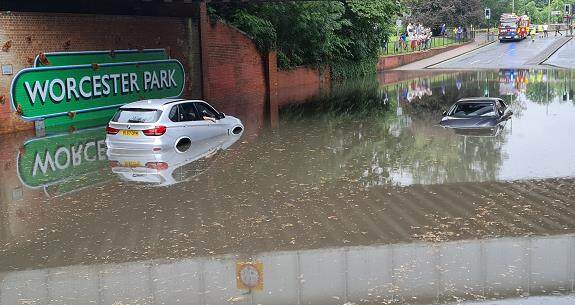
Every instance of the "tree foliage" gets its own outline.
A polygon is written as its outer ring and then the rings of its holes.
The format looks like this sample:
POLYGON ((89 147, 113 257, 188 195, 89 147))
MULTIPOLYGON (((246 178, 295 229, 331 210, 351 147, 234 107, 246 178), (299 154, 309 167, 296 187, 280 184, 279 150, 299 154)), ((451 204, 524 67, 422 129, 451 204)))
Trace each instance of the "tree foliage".
MULTIPOLYGON (((515 0, 515 12, 521 15, 525 14, 531 17, 533 23, 537 24, 548 23, 558 23, 562 22, 564 7, 565 4, 571 4, 572 0, 553 0, 549 2, 548 0, 515 0), (551 16, 551 11, 559 11, 562 13, 558 16, 551 16)), ((512 1, 504 0, 482 0, 482 5, 486 8, 491 8, 493 20, 491 22, 492 25, 496 24, 502 13, 512 13, 512 1)))
POLYGON ((431 0, 406 0, 407 5, 411 11, 411 21, 424 24, 426 26, 434 28, 438 28, 444 23, 449 27, 466 26, 479 23, 483 17, 483 10, 481 0, 445 0, 441 1, 431 0))
POLYGON ((341 60, 348 61, 357 61, 374 60, 377 56, 379 47, 389 34, 399 6, 394 0, 336 0, 332 1, 297 1, 277 3, 215 3, 210 5, 211 11, 252 36, 260 49, 264 52, 274 49, 278 51, 278 60, 281 68, 288 68, 300 65, 307 65, 314 64, 319 65, 333 63, 341 60))

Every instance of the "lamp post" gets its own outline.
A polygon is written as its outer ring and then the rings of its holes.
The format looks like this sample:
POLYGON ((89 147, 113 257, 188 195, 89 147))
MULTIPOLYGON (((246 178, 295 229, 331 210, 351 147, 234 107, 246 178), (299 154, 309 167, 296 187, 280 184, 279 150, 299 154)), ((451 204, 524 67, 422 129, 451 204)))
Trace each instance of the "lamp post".
POLYGON ((548 19, 548 24, 550 24, 551 18, 551 0, 548 0, 548 12, 549 10, 548 19))

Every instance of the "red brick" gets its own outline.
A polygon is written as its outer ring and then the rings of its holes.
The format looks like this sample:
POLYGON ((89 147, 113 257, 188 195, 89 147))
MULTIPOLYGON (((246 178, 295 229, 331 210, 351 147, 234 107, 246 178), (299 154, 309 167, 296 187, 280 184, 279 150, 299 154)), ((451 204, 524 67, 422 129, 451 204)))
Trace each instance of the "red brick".
MULTIPOLYGON (((6 52, 0 51, 0 64, 12 64, 14 73, 24 68, 30 67, 29 58, 33 58, 38 54, 44 52, 65 51, 66 44, 69 40, 69 51, 101 50, 144 48, 166 48, 170 50, 171 57, 180 60, 185 66, 191 64, 190 58, 193 54, 188 24, 186 18, 158 17, 88 15, 72 14, 24 13, 11 13, 9 14, 0 14, 0 46, 7 41, 13 42, 11 48, 6 52)), ((10 132, 33 129, 33 125, 23 121, 13 114, 10 105, 10 100, 0 106, 0 134, 10 132)), ((13 76, 6 76, 0 75, 0 93, 8 96, 11 81, 13 76)), ((192 71, 186 66, 187 73, 190 77, 191 82, 199 82, 199 71, 192 71)), ((188 84, 185 96, 199 97, 201 92, 192 92, 192 86, 188 84)))
POLYGON ((280 107, 287 104, 298 102, 303 102, 326 91, 329 91, 331 84, 331 76, 329 68, 324 68, 323 74, 318 68, 298 67, 296 69, 287 71, 278 71, 278 103, 280 107))

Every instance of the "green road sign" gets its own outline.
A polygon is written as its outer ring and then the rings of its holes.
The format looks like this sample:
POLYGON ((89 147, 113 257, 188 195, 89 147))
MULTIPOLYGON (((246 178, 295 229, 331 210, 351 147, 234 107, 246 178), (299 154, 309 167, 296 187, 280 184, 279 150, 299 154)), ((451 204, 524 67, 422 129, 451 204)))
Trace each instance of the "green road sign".
POLYGON ((11 91, 12 108, 26 120, 35 120, 113 108, 135 101, 145 99, 178 97, 183 93, 185 79, 184 68, 178 60, 159 60, 124 63, 109 63, 97 65, 81 65, 57 67, 30 68, 21 70, 12 80, 11 91))
POLYGON ((45 67, 64 66, 88 64, 118 63, 123 62, 134 62, 158 60, 164 60, 169 59, 164 49, 146 49, 142 50, 127 50, 105 51, 90 51, 68 52, 60 52, 44 53, 42 59, 42 55, 35 56, 34 67, 45 67))
MULTIPOLYGON (((105 131, 102 127, 97 129, 91 129, 80 132, 33 139, 24 143, 23 148, 18 156, 18 173, 22 183, 28 187, 33 188, 49 186, 57 183, 61 184, 66 181, 71 181, 78 180, 78 177, 107 168, 108 167, 107 160, 105 140, 105 131)), ((91 185, 95 181, 83 181, 83 186, 91 185)))

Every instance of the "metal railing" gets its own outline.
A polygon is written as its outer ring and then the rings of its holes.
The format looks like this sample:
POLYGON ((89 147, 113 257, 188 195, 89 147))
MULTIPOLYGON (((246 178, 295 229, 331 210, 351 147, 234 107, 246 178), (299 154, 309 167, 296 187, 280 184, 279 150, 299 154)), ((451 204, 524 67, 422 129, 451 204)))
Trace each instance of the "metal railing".
POLYGON ((445 35, 437 36, 433 36, 428 39, 418 39, 418 40, 403 42, 399 37, 395 37, 384 43, 381 49, 381 55, 397 55, 423 51, 431 49, 444 47, 457 44, 462 44, 474 40, 476 35, 475 31, 472 31, 460 33, 456 33, 452 30, 448 30, 445 35))

